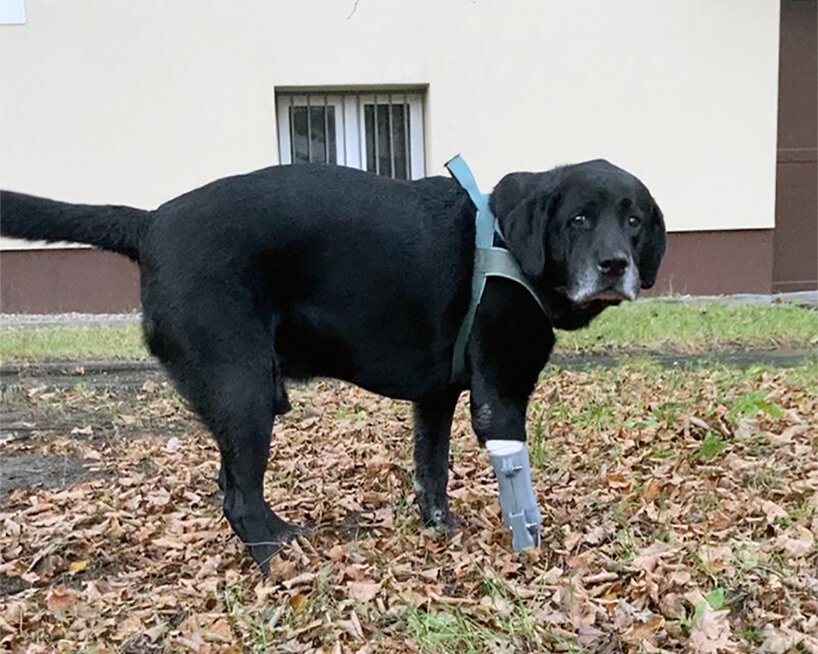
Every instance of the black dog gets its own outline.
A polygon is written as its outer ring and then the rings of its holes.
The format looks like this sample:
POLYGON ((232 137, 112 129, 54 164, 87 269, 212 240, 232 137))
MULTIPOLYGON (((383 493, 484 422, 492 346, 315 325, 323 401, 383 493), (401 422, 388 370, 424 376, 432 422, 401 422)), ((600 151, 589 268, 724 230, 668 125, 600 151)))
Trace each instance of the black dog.
POLYGON ((475 209, 465 192, 450 178, 397 181, 342 167, 303 165, 274 167, 217 181, 149 211, 113 206, 72 205, 6 191, 0 195, 0 232, 10 237, 86 243, 128 256, 140 264, 144 339, 219 442, 225 516, 261 566, 295 530, 268 507, 263 498, 263 476, 268 458, 274 416, 289 410, 284 379, 324 376, 346 380, 373 392, 414 402, 416 489, 423 521, 446 527, 453 525, 446 494, 451 421, 458 394, 469 389, 473 427, 478 439, 525 440, 526 404, 554 343, 553 328, 574 329, 587 325, 600 311, 653 285, 665 247, 663 215, 640 180, 605 161, 598 160, 539 173, 513 173, 501 179, 490 198, 508 248, 547 305, 547 316, 520 284, 500 278, 489 279, 466 350, 466 370, 461 379, 450 379, 454 343, 469 302, 474 252, 475 209))

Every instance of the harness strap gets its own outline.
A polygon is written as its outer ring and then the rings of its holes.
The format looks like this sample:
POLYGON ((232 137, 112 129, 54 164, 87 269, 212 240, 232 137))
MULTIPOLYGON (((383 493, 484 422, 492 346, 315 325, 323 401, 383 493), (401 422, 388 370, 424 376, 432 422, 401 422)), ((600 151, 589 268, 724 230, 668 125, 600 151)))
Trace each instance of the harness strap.
POLYGON ((469 195, 477 210, 475 230, 475 258, 470 303, 455 341, 450 381, 454 382, 462 376, 465 371, 465 354, 475 317, 488 277, 503 277, 521 284, 532 296, 544 313, 547 313, 544 303, 535 289, 524 276, 518 264, 507 248, 493 246, 494 234, 503 236, 498 223, 489 206, 489 195, 480 193, 475 180, 468 166, 461 156, 457 155, 445 165, 454 178, 469 195))
POLYGON ((453 177, 468 194, 477 210, 475 240, 476 248, 490 248, 493 244, 493 235, 496 221, 489 206, 489 196, 479 192, 477 184, 469 167, 460 155, 457 155, 444 165, 453 177))

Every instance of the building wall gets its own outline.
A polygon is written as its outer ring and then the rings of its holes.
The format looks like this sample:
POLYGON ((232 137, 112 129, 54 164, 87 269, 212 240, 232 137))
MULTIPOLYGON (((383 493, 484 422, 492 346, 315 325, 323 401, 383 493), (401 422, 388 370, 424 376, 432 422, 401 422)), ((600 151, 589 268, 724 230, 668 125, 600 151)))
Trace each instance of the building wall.
POLYGON ((814 0, 781 0, 781 19, 777 171, 776 210, 776 223, 774 245, 773 289, 777 291, 800 291, 818 288, 818 145, 818 3, 814 0))
MULTIPOLYGON (((278 163, 273 91, 278 87, 321 86, 426 85, 426 173, 443 173, 443 163, 458 151, 467 158, 483 188, 489 189, 506 171, 546 169, 555 165, 603 156, 635 173, 648 185, 664 211, 671 231, 768 230, 774 226, 778 0, 516 0, 382 2, 378 0, 244 1, 164 0, 27 0, 27 24, 0 28, 0 186, 71 201, 120 203, 149 208, 215 178, 278 163)), ((3 239, 1 249, 32 246, 3 239)))

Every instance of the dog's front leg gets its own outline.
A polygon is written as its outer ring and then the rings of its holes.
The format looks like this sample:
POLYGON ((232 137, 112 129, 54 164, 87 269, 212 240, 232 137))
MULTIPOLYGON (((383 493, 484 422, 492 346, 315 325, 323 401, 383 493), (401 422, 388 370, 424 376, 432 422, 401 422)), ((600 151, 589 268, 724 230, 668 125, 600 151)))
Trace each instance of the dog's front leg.
POLYGON ((471 402, 472 424, 479 441, 486 447, 497 478, 501 513, 505 524, 512 531, 512 543, 515 551, 539 545, 541 517, 532 483, 528 448, 526 444, 525 421, 527 400, 520 396, 516 401, 511 397, 499 395, 492 387, 478 383, 472 391, 471 402))
POLYGON ((449 510, 447 492, 450 436, 453 415, 459 392, 450 391, 414 402, 414 454, 415 468, 414 485, 423 523, 449 530, 454 529, 455 521, 449 510))

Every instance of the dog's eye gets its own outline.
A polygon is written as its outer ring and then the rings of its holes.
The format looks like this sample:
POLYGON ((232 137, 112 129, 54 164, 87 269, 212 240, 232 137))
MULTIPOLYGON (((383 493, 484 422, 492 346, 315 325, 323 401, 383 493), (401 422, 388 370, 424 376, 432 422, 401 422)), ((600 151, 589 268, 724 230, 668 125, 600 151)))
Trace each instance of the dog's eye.
POLYGON ((582 214, 575 216, 571 221, 573 225, 580 226, 585 224, 587 220, 586 216, 582 214))
POLYGON ((628 219, 628 223, 630 227, 635 228, 639 227, 641 224, 641 220, 636 216, 630 216, 628 219))

